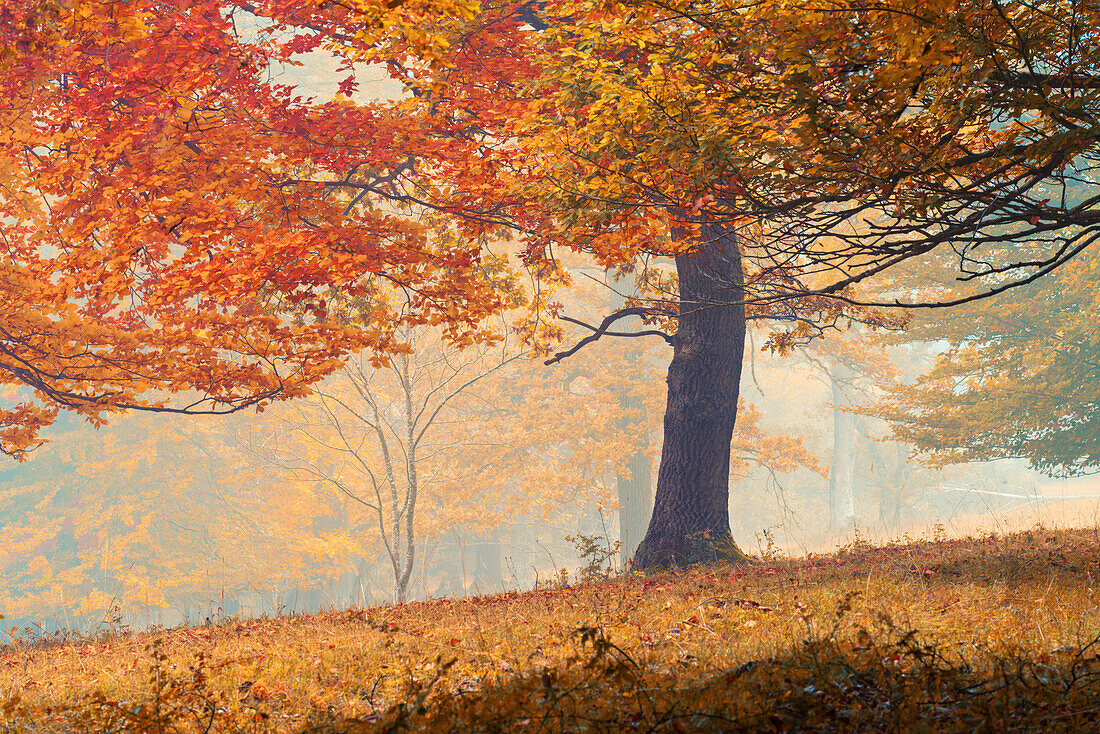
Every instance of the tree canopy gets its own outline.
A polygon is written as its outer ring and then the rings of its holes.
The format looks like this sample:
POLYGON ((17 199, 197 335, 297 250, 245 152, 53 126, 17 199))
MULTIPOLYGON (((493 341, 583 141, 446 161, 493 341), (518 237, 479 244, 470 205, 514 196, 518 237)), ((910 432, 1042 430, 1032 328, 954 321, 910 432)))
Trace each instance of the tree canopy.
MULTIPOLYGON (((396 132, 370 137, 381 112, 337 101, 319 106, 329 126, 305 120, 306 107, 290 88, 272 82, 273 65, 293 54, 294 46, 236 32, 237 16, 245 11, 223 3, 85 2, 69 4, 5 3, 0 37, 0 120, 0 165, 5 175, 0 197, 0 237, 4 245, 0 381, 32 389, 1 414, 0 450, 18 457, 39 442, 38 431, 62 407, 94 419, 121 409, 222 412, 302 394, 351 350, 370 347, 380 353, 393 349, 392 326, 398 323, 446 323, 455 340, 471 339, 481 318, 501 303, 499 274, 487 275, 477 249, 461 245, 438 248, 424 234, 429 226, 388 211, 356 209, 325 183, 305 185, 301 172, 323 168, 345 172, 367 165, 365 146, 388 152, 369 161, 383 169, 402 153, 386 146, 396 132), (376 319, 352 326, 326 317, 327 298, 369 298, 376 319), (388 286, 410 289, 418 295, 401 313, 384 296, 388 286), (340 139, 355 130, 357 160, 350 164, 340 139), (290 306, 298 318, 281 315, 290 306)), ((363 3, 361 10, 345 12, 365 42, 388 22, 380 4, 363 3)), ((435 47, 425 35, 388 30, 430 57, 435 47)), ((428 12, 421 3, 409 3, 405 15, 428 12)), ((462 11, 462 4, 433 3, 432 8, 462 11)))
POLYGON ((1088 2, 961 2, 957 0, 801 3, 694 0, 681 2, 575 3, 545 5, 559 54, 541 67, 541 96, 530 126, 544 155, 538 159, 565 216, 586 225, 575 239, 583 242, 602 230, 648 244, 655 240, 623 225, 687 210, 727 223, 765 222, 765 235, 748 237, 746 253, 763 274, 746 280, 752 300, 765 301, 822 292, 844 298, 844 288, 904 261, 946 248, 956 248, 961 273, 994 291, 1051 271, 1096 241, 1099 212, 1097 195, 1068 196, 1069 188, 1094 176, 1100 106, 1100 48, 1094 31, 1100 10, 1088 2), (1024 242, 1030 247, 1023 258, 1007 244, 1024 242), (800 276, 796 279, 775 277, 778 271, 800 276))
MULTIPOLYGON (((544 351, 561 335, 555 292, 571 282, 559 253, 574 250, 637 281, 626 306, 589 328, 595 340, 626 318, 642 315, 674 346, 655 516, 639 555, 653 566, 700 556, 686 537, 728 538, 728 469, 747 319, 783 321, 770 346, 782 350, 847 320, 891 324, 860 287, 904 262, 952 253, 958 274, 973 287, 947 301, 967 301, 1037 280, 1073 260, 1100 237, 1100 195, 1066 193, 1093 177, 1100 134, 1100 10, 1091 2, 927 0, 789 2, 785 0, 559 1, 484 4, 433 0, 328 4, 279 1, 140 2, 5 3, 1 32, 0 234, 5 248, 0 381, 31 389, 2 415, 2 450, 19 457, 61 407, 97 420, 115 410, 225 411, 302 394, 355 349, 384 355, 408 349, 394 334, 401 325, 440 324, 455 345, 494 339, 484 318, 525 305, 515 329, 544 351), (313 48, 336 55, 344 76, 332 100, 309 99, 279 79, 279 70, 313 48), (404 90, 395 100, 358 100, 355 68, 383 68, 404 90), (370 317, 350 324, 329 307, 350 300, 370 317)), ((898 291, 877 301, 920 302, 898 291)))
MULTIPOLYGON (((1053 275, 986 301, 963 305, 932 317, 917 318, 897 339, 928 343, 937 353, 931 369, 911 384, 898 384, 874 413, 892 422, 894 436, 925 453, 937 464, 1001 458, 1026 458, 1037 470, 1056 475, 1092 473, 1100 469, 1100 331, 1096 326, 1100 311, 1096 279, 1100 258, 1092 251, 1065 265, 1053 275)), ((925 288, 935 282, 935 272, 923 271, 925 288)), ((953 293, 949 282, 940 293, 946 297, 953 293)))

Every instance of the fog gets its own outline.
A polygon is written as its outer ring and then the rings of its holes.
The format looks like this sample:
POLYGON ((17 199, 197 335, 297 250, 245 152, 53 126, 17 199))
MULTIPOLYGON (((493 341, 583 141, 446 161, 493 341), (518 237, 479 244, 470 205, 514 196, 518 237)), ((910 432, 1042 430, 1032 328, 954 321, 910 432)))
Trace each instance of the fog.
MULTIPOLYGON (((99 428, 64 413, 26 462, 0 466, 0 613, 11 636, 32 637, 61 629, 82 631, 163 628, 246 617, 491 594, 558 585, 624 571, 648 521, 660 454, 666 371, 672 350, 659 339, 602 339, 550 368, 513 339, 462 351, 445 344, 439 331, 427 327, 403 335, 415 350, 380 367, 362 354, 306 398, 227 416, 116 415, 99 428)), ((752 332, 746 352, 730 479, 730 526, 740 549, 764 558, 824 553, 846 546, 1017 531, 1039 525, 1066 527, 1096 525, 1100 511, 1100 479, 1057 479, 1035 471, 1022 458, 932 465, 909 444, 893 440, 878 407, 891 387, 910 384, 929 369, 944 345, 934 340, 900 343, 860 327, 832 330, 781 357, 762 348, 770 333, 765 325, 752 332)), ((314 54, 279 80, 322 98, 332 95, 336 62, 314 54)), ((623 293, 597 288, 566 297, 564 312, 597 321, 623 302, 623 293)), ((393 85, 364 76, 359 95, 393 96, 393 85)))
MULTIPOLYGON (((348 370, 325 383, 312 398, 227 417, 120 416, 98 429, 64 416, 26 463, 8 463, 0 474, 0 521, 5 542, 0 560, 0 603, 5 627, 25 636, 57 630, 141 629, 334 608, 498 593, 577 581, 584 569, 618 572, 638 539, 621 520, 621 501, 641 505, 627 510, 647 517, 659 454, 667 346, 657 340, 603 340, 551 369, 505 345, 462 352, 450 350, 426 330, 405 364, 420 391, 431 391, 456 376, 485 375, 441 409, 419 446, 412 558, 407 557, 406 515, 392 516, 408 506, 409 477, 397 459, 391 486, 376 425, 386 433, 390 458, 408 457, 401 388, 391 379, 403 362, 376 369, 367 361, 350 365, 370 390, 349 383, 348 370), (337 415, 334 400, 377 415, 337 415), (394 584, 407 561, 409 572, 403 593, 394 584)), ((827 552, 846 545, 1010 532, 1035 526, 1094 526, 1100 506, 1100 484, 1093 478, 1054 479, 1030 470, 1020 459, 966 463, 935 469, 916 459, 907 445, 888 440, 884 421, 849 411, 877 401, 881 389, 872 376, 853 375, 836 395, 828 339, 784 358, 748 350, 731 478, 730 517, 734 538, 743 550, 768 558, 827 552)), ((908 351, 884 349, 865 335, 867 354, 905 371, 908 351)))

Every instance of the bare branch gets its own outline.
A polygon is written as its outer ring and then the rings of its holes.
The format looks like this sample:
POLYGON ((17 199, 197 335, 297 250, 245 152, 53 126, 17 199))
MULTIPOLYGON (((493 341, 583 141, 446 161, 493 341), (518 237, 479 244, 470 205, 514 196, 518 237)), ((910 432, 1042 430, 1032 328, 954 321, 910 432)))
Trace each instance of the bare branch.
POLYGON ((553 357, 543 363, 549 366, 574 354, 585 346, 598 340, 603 336, 630 337, 659 336, 671 345, 675 344, 674 338, 661 330, 649 330, 637 332, 621 332, 609 331, 610 327, 619 320, 633 316, 643 316, 655 314, 654 309, 642 307, 633 307, 620 310, 606 317, 601 323, 599 327, 595 327, 582 321, 565 316, 559 317, 563 320, 590 329, 593 333, 581 340, 568 350, 556 353, 553 357))

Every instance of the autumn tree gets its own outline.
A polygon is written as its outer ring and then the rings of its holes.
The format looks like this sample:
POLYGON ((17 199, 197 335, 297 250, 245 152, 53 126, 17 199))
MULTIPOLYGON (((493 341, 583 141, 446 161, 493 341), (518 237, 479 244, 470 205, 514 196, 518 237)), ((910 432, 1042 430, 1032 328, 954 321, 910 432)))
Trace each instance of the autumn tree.
MULTIPOLYGON (((367 347, 383 352, 391 348, 393 324, 445 321, 456 339, 470 338, 480 317, 496 308, 495 290, 480 274, 476 252, 462 247, 437 252, 424 245, 423 227, 384 211, 346 213, 348 202, 333 198, 327 185, 289 186, 295 172, 312 168, 320 150, 302 125, 287 90, 272 85, 264 71, 285 54, 268 39, 246 39, 236 32, 236 9, 224 3, 78 2, 73 4, 5 2, 0 18, 0 164, 5 174, 0 196, 0 231, 5 255, 0 270, 0 286, 6 295, 0 308, 0 383, 27 388, 0 412, 0 451, 19 457, 40 443, 39 432, 63 408, 96 422, 117 411, 228 412, 304 394, 315 381, 338 368, 344 355, 367 347), (389 313, 377 298, 379 321, 349 330, 323 318, 329 292, 368 296, 395 282, 421 295, 405 314, 389 313), (276 307, 289 302, 315 315, 293 324, 277 317, 276 307)), ((363 2, 346 15, 364 41, 395 19, 384 3, 363 2)), ((460 2, 415 0, 398 11, 405 14, 469 14, 473 8, 460 2)), ((417 47, 427 58, 439 51, 435 40, 399 23, 385 32, 417 47)), ((330 108, 344 130, 372 114, 335 105, 330 108)))
POLYGON ((454 351, 423 326, 417 332, 400 334, 413 351, 396 355, 383 366, 371 354, 359 354, 284 417, 275 431, 253 437, 253 451, 289 472, 296 479, 325 485, 349 498, 358 509, 358 525, 368 527, 379 536, 392 575, 394 602, 405 603, 424 534, 441 534, 448 524, 460 524, 484 502, 484 492, 474 488, 490 484, 487 476, 512 465, 510 454, 528 449, 499 435, 510 411, 480 389, 480 383, 525 356, 522 351, 488 347, 454 351), (446 512, 434 512, 429 525, 421 518, 427 503, 446 506, 446 512))
MULTIPOLYGON (((898 384, 873 412, 890 421, 896 438, 912 445, 936 465, 1003 458, 1026 458, 1034 469, 1053 475, 1074 475, 1095 472, 1100 466, 1100 345, 1097 326, 1100 310, 1096 295, 1100 281, 1100 256, 1091 251, 1060 268, 1055 274, 980 304, 968 304, 932 318, 917 318, 902 338, 913 343, 929 342, 938 345, 930 369, 909 384, 898 384)), ((940 286, 948 299, 955 292, 949 280, 940 286)), ((926 286, 935 281, 932 273, 923 273, 926 286)))
POLYGON ((1050 196, 1064 183, 1086 174, 1094 159, 1098 48, 1083 18, 1096 18, 1097 8, 1081 2, 1040 8, 1026 4, 906 3, 787 8, 774 3, 572 4, 550 13, 565 62, 546 67, 540 144, 566 228, 564 243, 622 254, 607 242, 637 237, 644 217, 664 221, 679 279, 678 312, 677 354, 670 369, 668 423, 656 512, 638 560, 644 565, 687 557, 680 540, 689 532, 723 532, 727 491, 722 482, 695 475, 703 436, 726 435, 737 379, 727 365, 739 363, 744 330, 740 302, 767 308, 782 304, 818 319, 811 297, 830 295, 849 304, 867 299, 851 289, 904 261, 950 247, 960 252, 956 266, 976 287, 962 298, 979 298, 1040 277, 1071 260, 1093 241, 1098 223, 1095 199, 1050 196), (746 220, 764 223, 763 237, 747 238, 746 220), (1027 241, 1031 247, 1024 258, 1003 244, 1027 241), (686 437, 681 450, 668 440, 672 434, 686 437), (707 360, 727 366, 708 370, 707 360))
POLYGON ((282 603, 293 603, 292 588, 312 595, 332 586, 352 557, 362 552, 354 535, 339 528, 317 533, 317 525, 341 514, 323 495, 282 481, 240 453, 235 437, 244 422, 234 419, 139 415, 122 416, 97 430, 64 417, 54 428, 56 438, 22 463, 9 465, 0 477, 0 531, 5 539, 0 568, 4 582, 0 603, 7 620, 86 630, 106 621, 147 624, 246 611, 274 610, 282 603))
MULTIPOLYGON (((670 355, 662 333, 644 325, 640 317, 620 320, 614 331, 638 336, 615 339, 592 339, 592 323, 598 323, 607 312, 637 299, 638 285, 630 273, 607 273, 594 268, 583 258, 570 254, 560 256, 558 265, 575 280, 562 299, 565 342, 573 351, 567 358, 551 358, 541 378, 527 374, 524 383, 517 386, 527 420, 553 428, 561 443, 559 449, 562 462, 555 476, 544 472, 540 475, 546 485, 565 486, 603 476, 614 485, 618 501, 620 550, 624 551, 623 563, 631 561, 645 534, 651 515, 653 496, 653 459, 664 455, 662 420, 667 390, 661 375, 667 374, 670 355)), ((772 430, 757 406, 741 398, 737 409, 743 417, 730 438, 729 477, 742 476, 751 471, 778 476, 803 468, 821 472, 818 462, 797 437, 772 430)), ((652 268, 646 268, 645 278, 661 278, 652 268)))
MULTIPOLYGON (((272 1, 196 5, 88 3, 50 16, 24 12, 8 24, 8 48, 5 165, 15 175, 2 219, 13 256, 13 286, 87 334, 89 368, 56 384, 21 366, 9 369, 10 380, 35 385, 40 402, 12 412, 11 425, 31 426, 102 366, 107 379, 140 373, 130 393, 188 385, 225 405, 285 384, 285 366, 301 366, 289 395, 299 393, 351 349, 398 350, 392 324, 445 323, 458 343, 487 338, 480 320, 501 310, 500 280, 481 266, 481 256, 502 239, 518 239, 533 285, 522 333, 538 344, 561 336, 553 292, 570 282, 555 253, 586 252, 603 268, 633 267, 640 283, 636 299, 592 326, 589 340, 612 334, 624 319, 645 316, 673 347, 655 511, 636 561, 642 568, 713 558, 716 546, 740 559, 729 532, 729 466, 746 326, 750 318, 783 320, 772 343, 782 350, 833 322, 882 322, 855 287, 904 262, 952 248, 975 290, 954 300, 979 297, 1045 276, 1089 247, 1100 225, 1097 198, 1060 198, 1061 183, 1087 174, 1095 155, 1098 51, 1092 3, 848 2, 819 7, 772 2, 519 2, 434 14, 435 5, 399 4, 378 25, 376 5, 319 5, 272 1), (389 102, 313 101, 264 80, 272 63, 294 63, 294 53, 321 46, 342 57, 349 72, 340 91, 353 93, 355 64, 376 64, 402 84, 406 95, 389 102), (383 303, 368 328, 344 333, 323 316, 332 292, 350 292, 383 303), (293 325, 268 315, 278 300, 309 306, 316 315, 293 325), (431 242, 420 219, 425 209, 447 219, 455 237, 431 242), (267 21, 256 40, 243 40, 232 20, 246 11, 267 21), (384 306, 391 285, 416 294, 415 308, 400 314, 384 306), (1027 257, 994 244, 1030 242, 1027 257)), ((69 402, 91 413, 141 404, 126 396, 69 402)), ((69 355, 56 339, 22 356, 29 365, 53 364, 32 354, 69 355)), ((12 452, 34 440, 23 433, 8 438, 12 452)))

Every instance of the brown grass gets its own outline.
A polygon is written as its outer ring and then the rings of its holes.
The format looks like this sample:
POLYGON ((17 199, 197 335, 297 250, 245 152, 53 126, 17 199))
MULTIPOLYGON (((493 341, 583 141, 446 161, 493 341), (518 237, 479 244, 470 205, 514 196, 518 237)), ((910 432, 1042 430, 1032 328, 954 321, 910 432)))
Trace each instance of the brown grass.
POLYGON ((101 639, 8 646, 0 658, 0 731, 236 732, 449 731, 924 731, 1095 730, 1100 714, 1100 614, 1093 586, 1100 569, 1100 530, 1036 530, 1011 535, 873 546, 857 543, 833 555, 794 560, 773 559, 752 567, 725 567, 526 593, 247 621, 101 639))

